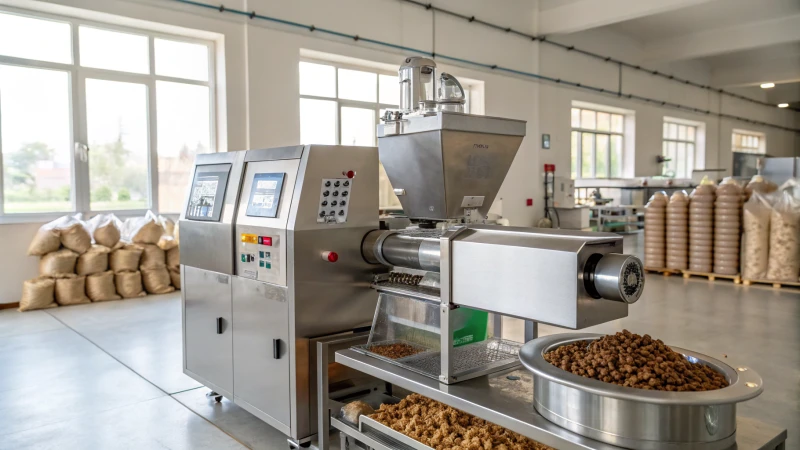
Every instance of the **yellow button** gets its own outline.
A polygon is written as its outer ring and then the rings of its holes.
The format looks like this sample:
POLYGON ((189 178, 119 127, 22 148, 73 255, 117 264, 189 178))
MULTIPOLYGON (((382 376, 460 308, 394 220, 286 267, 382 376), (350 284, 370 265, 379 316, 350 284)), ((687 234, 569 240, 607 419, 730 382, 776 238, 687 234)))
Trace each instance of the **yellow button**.
POLYGON ((241 241, 245 243, 249 243, 253 244, 257 243, 257 235, 251 234, 241 234, 241 241))

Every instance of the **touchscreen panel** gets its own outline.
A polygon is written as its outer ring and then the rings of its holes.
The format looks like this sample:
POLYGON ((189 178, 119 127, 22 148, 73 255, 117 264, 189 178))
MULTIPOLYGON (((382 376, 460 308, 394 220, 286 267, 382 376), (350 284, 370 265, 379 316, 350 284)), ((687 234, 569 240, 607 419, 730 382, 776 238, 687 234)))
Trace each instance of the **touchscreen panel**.
MULTIPOLYGON (((186 212, 186 217, 193 220, 214 221, 219 221, 222 208, 229 170, 225 170, 221 171, 212 169, 211 167, 205 168, 201 166, 196 171, 191 190, 186 212)), ((221 167, 217 166, 217 169, 222 168, 229 169, 229 165, 221 167)))
POLYGON ((277 217, 277 213, 281 195, 285 174, 283 173, 259 173, 254 175, 253 182, 250 193, 250 197, 246 213, 247 216, 273 218, 277 217))

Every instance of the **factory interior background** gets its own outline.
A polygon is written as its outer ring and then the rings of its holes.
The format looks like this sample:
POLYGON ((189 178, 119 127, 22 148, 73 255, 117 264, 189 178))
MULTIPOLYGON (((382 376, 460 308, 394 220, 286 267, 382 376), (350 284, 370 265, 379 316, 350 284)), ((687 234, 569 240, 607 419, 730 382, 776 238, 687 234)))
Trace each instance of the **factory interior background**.
MULTIPOLYGON (((216 401, 209 388, 184 373, 181 284, 177 249, 187 252, 174 227, 185 207, 196 155, 311 144, 377 147, 380 117, 401 104, 397 70, 407 56, 431 57, 439 70, 456 76, 465 90, 465 113, 526 121, 525 135, 488 214, 511 227, 549 227, 621 234, 625 251, 644 261, 647 283, 641 298, 629 307, 628 316, 583 330, 611 334, 625 329, 720 359, 731 358, 750 366, 764 378, 764 393, 738 407, 739 414, 786 432, 784 449, 800 447, 800 255, 788 256, 795 270, 789 278, 746 277, 737 224, 733 273, 689 268, 689 249, 672 268, 668 248, 662 266, 652 268, 645 205, 664 190, 663 208, 675 192, 689 194, 705 185, 737 184, 737 197, 760 174, 795 206, 794 189, 781 186, 800 173, 800 4, 797 0, 429 0, 292 0, 85 0, 0 0, 0 337, 0 448, 288 448, 285 434, 226 398, 216 401), (85 220, 95 230, 110 223, 129 238, 152 223, 160 225, 152 243, 162 249, 162 265, 140 268, 146 283, 124 294, 125 271, 114 270, 116 238, 107 251, 88 248, 93 242, 62 245, 112 262, 99 272, 117 283, 102 303, 91 294, 22 312, 28 282, 44 275, 57 286, 89 273, 59 277, 57 255, 31 252, 32 241, 48 228, 66 229, 85 220), (162 279, 146 278, 156 266, 162 279)), ((383 213, 397 212, 401 205, 383 168, 374 194, 383 213)), ((521 319, 503 318, 503 338, 522 342, 525 328, 521 319)), ((542 337, 570 330, 542 324, 537 331, 542 337)), ((800 218, 789 239, 800 253, 800 218)))

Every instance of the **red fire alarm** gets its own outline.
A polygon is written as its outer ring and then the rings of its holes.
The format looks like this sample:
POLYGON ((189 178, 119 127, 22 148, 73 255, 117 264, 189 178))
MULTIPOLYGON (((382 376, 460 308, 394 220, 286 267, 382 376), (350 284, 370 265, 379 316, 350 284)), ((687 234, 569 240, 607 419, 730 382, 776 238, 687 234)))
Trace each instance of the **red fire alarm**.
POLYGON ((533 200, 532 198, 528 198, 527 200, 526 198, 526 206, 533 206, 533 200))
POLYGON ((553 164, 544 164, 544 172, 549 173, 554 173, 555 171, 555 165, 553 164))

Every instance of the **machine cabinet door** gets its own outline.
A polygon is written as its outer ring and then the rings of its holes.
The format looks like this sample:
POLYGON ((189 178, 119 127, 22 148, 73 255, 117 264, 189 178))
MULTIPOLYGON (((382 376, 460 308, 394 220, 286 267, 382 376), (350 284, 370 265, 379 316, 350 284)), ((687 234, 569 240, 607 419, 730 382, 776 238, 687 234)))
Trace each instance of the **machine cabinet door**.
POLYGON ((202 379, 198 381, 212 384, 211 388, 225 390, 219 393, 233 396, 232 347, 231 276, 185 266, 184 279, 184 344, 186 369, 202 379))
POLYGON ((233 289, 234 336, 233 347, 236 363, 234 367, 234 381, 236 388, 236 401, 243 401, 286 427, 290 427, 290 369, 287 289, 283 287, 255 280, 234 276, 233 289))

